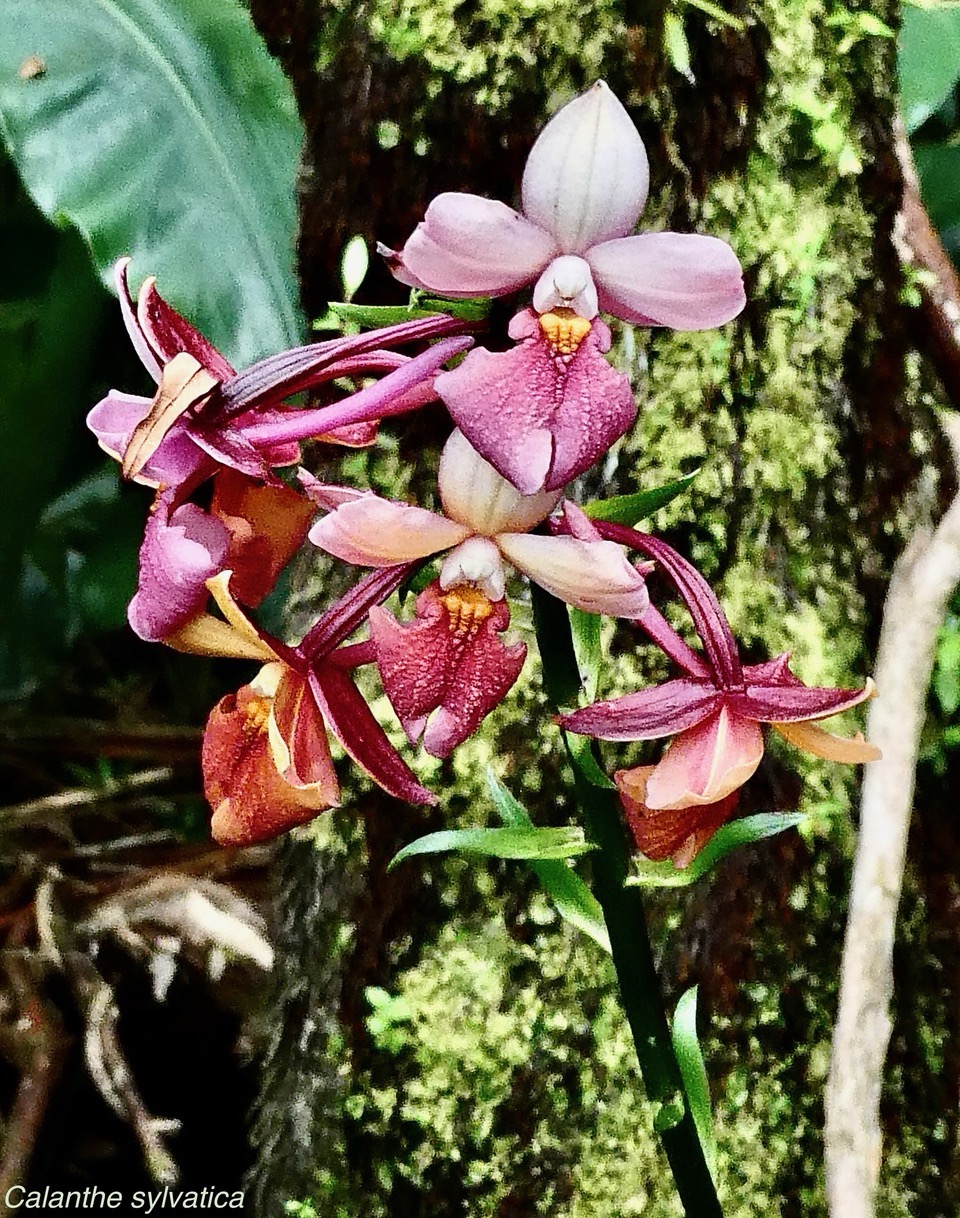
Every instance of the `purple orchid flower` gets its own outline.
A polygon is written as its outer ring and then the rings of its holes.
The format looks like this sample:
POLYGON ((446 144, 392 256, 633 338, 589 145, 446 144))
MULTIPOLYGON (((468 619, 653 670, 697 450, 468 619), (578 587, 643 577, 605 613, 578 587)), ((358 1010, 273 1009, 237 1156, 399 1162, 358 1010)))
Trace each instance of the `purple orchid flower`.
POLYGON ((408 565, 366 576, 325 613, 297 646, 289 646, 254 626, 239 608, 231 593, 229 571, 211 578, 209 588, 225 620, 204 613, 194 618, 178 636, 177 648, 200 654, 259 660, 264 665, 254 679, 220 701, 210 714, 204 733, 202 760, 205 793, 213 810, 211 833, 222 845, 244 845, 273 838, 339 803, 339 788, 328 743, 328 731, 359 766, 387 793, 412 803, 435 803, 436 796, 422 785, 390 743, 350 676, 351 670, 374 659, 371 643, 344 644, 373 606, 389 596, 412 571, 408 565))
POLYGON ((313 511, 309 504, 275 477, 272 466, 297 462, 301 440, 315 436, 346 445, 371 443, 379 419, 435 400, 433 378, 444 361, 473 343, 468 337, 447 337, 415 358, 382 349, 391 344, 420 340, 462 329, 461 322, 441 317, 420 319, 371 333, 295 349, 267 358, 238 375, 211 343, 161 298, 152 278, 143 283, 135 309, 127 281, 128 259, 121 259, 115 273, 122 311, 132 342, 159 389, 152 400, 113 391, 89 413, 88 423, 105 450, 122 462, 124 475, 159 489, 140 552, 138 588, 127 613, 132 628, 143 639, 169 641, 208 603, 207 579, 227 567, 235 572, 234 594, 247 606, 257 605, 305 535, 313 511), (381 381, 339 402, 309 410, 276 409, 287 396, 343 376, 364 375, 386 371, 381 381), (211 512, 187 501, 192 491, 212 476, 215 486, 211 512), (259 568, 260 578, 235 577, 259 568))
POLYGON ((297 462, 300 441, 318 436, 350 445, 372 440, 371 424, 384 417, 413 409, 436 398, 432 379, 445 361, 473 345, 470 337, 448 337, 463 332, 464 323, 444 315, 418 319, 361 335, 345 337, 281 352, 237 374, 220 353, 158 294, 153 277, 144 281, 135 307, 127 283, 128 258, 117 262, 115 276, 122 312, 133 345, 158 388, 153 400, 113 391, 88 414, 87 423, 106 452, 121 461, 124 476, 158 488, 176 487, 179 502, 221 466, 276 484, 273 467, 297 462), (363 376, 386 372, 379 382, 335 403, 313 409, 278 409, 282 402, 297 393, 346 376, 363 376), (386 348, 448 335, 419 356, 407 357, 386 348))
POLYGON ((661 850, 674 841, 687 862, 692 855, 682 847, 693 833, 697 850, 706 839, 701 832, 706 824, 711 833, 733 810, 730 798, 756 770, 764 751, 760 724, 769 724, 793 744, 828 760, 862 764, 880 755, 860 734, 847 740, 814 726, 814 722, 856 706, 876 693, 871 679, 859 690, 808 687, 790 672, 788 654, 753 666, 743 664, 726 618, 712 590, 696 569, 663 541, 619 524, 589 521, 575 506, 565 504, 565 527, 582 536, 585 530, 635 549, 660 565, 687 605, 704 649, 703 658, 686 645, 652 606, 636 620, 680 667, 684 675, 651 688, 591 705, 560 717, 566 730, 607 740, 644 740, 675 737, 657 766, 619 772, 618 785, 633 803, 633 813, 644 816, 670 812, 669 823, 648 832, 661 838, 661 850), (684 810, 685 818, 671 815, 684 810))
POLYGON ((445 515, 359 491, 325 486, 301 472, 306 493, 329 512, 310 529, 310 541, 344 561, 365 566, 389 568, 446 551, 438 582, 417 600, 417 622, 403 628, 386 611, 371 614, 372 635, 384 687, 412 741, 421 738, 427 751, 442 757, 475 730, 484 716, 500 701, 520 673, 525 649, 504 646, 497 637, 510 623, 505 594, 504 559, 554 595, 586 611, 636 617, 650 604, 642 572, 628 562, 620 546, 604 539, 540 535, 530 531, 543 522, 559 500, 559 491, 524 496, 475 451, 463 434, 455 430, 442 451, 438 482, 445 515))
POLYGON ((522 179, 522 214, 497 201, 470 194, 444 193, 432 201, 422 222, 400 252, 382 248, 398 280, 450 296, 505 295, 533 283, 533 307, 514 318, 509 335, 521 345, 502 354, 476 349, 458 368, 438 378, 437 388, 458 426, 484 456, 524 493, 559 488, 594 462, 632 424, 636 410, 628 380, 602 359, 610 344, 609 330, 595 318, 600 309, 629 322, 691 330, 715 327, 735 317, 745 304, 741 267, 731 247, 715 237, 667 232, 631 235, 646 202, 649 174, 643 143, 621 103, 602 81, 563 108, 546 126, 531 150, 522 179))

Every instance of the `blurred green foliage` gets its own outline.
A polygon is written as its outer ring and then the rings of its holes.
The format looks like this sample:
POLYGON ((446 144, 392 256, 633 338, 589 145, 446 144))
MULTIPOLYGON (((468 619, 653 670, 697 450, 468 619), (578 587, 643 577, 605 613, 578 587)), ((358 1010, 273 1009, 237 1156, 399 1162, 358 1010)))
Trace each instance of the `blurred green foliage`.
POLYGON ((164 294, 240 366, 301 339, 293 259, 297 224, 295 195, 302 131, 289 83, 262 43, 242 3, 199 0, 124 0, 111 6, 35 5, 12 0, 0 7, 0 134, 8 155, 0 154, 0 421, 0 698, 21 695, 54 675, 73 644, 87 635, 123 626, 136 578, 136 558, 148 494, 120 487, 113 463, 102 458, 82 422, 87 411, 111 385, 149 394, 149 379, 133 357, 116 309, 98 281, 112 286, 112 263, 123 254, 134 255, 133 284, 152 272, 164 294))

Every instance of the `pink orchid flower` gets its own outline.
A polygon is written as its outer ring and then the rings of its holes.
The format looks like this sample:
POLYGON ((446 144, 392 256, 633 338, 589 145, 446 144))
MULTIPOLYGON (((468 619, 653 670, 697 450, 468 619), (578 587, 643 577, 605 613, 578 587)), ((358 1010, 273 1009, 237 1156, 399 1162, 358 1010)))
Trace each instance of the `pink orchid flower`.
POLYGON ((338 558, 358 565, 380 567, 418 561, 447 550, 438 581, 417 600, 418 623, 402 628, 386 613, 371 613, 371 630, 385 689, 411 739, 422 738, 428 751, 442 757, 471 732, 513 684, 523 662, 523 648, 502 646, 497 637, 510 621, 505 599, 504 559, 541 586, 568 603, 591 612, 637 617, 649 603, 642 573, 627 561, 620 546, 610 541, 548 536, 531 533, 548 515, 559 500, 559 491, 524 496, 477 453, 460 431, 454 431, 442 452, 438 483, 444 515, 368 493, 321 485, 308 475, 300 474, 308 494, 329 513, 310 529, 310 541, 338 558), (425 729, 430 711, 439 712, 425 729))
POLYGON ((632 323, 694 330, 715 327, 735 317, 745 304, 741 267, 728 244, 710 236, 667 232, 631 235, 646 201, 650 173, 642 140, 621 104, 602 81, 559 111, 534 143, 523 174, 521 214, 499 202, 471 194, 443 193, 431 202, 424 220, 399 252, 382 248, 397 279, 450 296, 505 295, 533 283, 533 308, 515 316, 509 334, 521 345, 502 354, 476 349, 461 366, 438 379, 437 388, 458 426, 486 458, 524 493, 559 488, 594 462, 633 422, 636 408, 627 378, 611 369, 602 356, 610 348, 610 330, 596 318, 599 309, 632 323))
POLYGON ((151 277, 144 281, 135 307, 127 283, 128 258, 117 262, 115 278, 125 324, 138 355, 158 388, 153 400, 112 390, 88 415, 87 423, 106 452, 122 462, 124 476, 157 488, 176 487, 180 501, 220 467, 227 467, 267 482, 276 482, 271 467, 294 464, 299 458, 299 441, 316 436, 351 445, 371 442, 377 420, 436 400, 432 379, 445 361, 473 344, 468 337, 448 337, 412 359, 385 348, 462 332, 464 323, 444 315, 419 319, 363 334, 295 348, 270 357, 238 373, 195 328, 161 298, 151 277), (361 377, 386 372, 380 381, 340 401, 313 409, 278 409, 283 401, 300 392, 347 376, 361 377))
POLYGON ((238 846, 270 839, 339 804, 339 787, 328 743, 328 729, 348 754, 387 793, 412 803, 434 803, 435 795, 422 786, 391 744, 350 677, 351 670, 374 659, 370 643, 343 645, 376 603, 392 593, 411 570, 408 566, 367 576, 325 613, 300 644, 292 648, 254 626, 240 610, 231 593, 229 571, 210 579, 210 590, 225 620, 204 613, 194 618, 176 639, 177 648, 195 653, 258 660, 264 665, 254 679, 220 701, 211 713, 204 734, 202 760, 205 793, 213 811, 211 833, 220 844, 238 846))
POLYGON ((215 474, 209 512, 190 502, 176 506, 176 488, 159 491, 148 518, 139 555, 138 588, 128 608, 128 620, 136 635, 148 641, 171 641, 195 617, 205 609, 209 596, 207 581, 224 569, 232 572, 232 589, 237 601, 254 608, 271 592, 278 575, 304 540, 315 511, 309 501, 284 485, 265 485, 225 467, 215 474))
POLYGON ((859 690, 807 687, 789 671, 788 654, 756 665, 743 665, 733 635, 713 591, 694 567, 662 541, 619 524, 581 521, 582 512, 567 505, 567 528, 596 530, 601 536, 631 547, 659 563, 686 603, 705 652, 702 658, 677 636, 653 607, 637 619, 684 672, 683 676, 635 693, 594 704, 561 717, 561 724, 570 731, 609 740, 642 740, 674 737, 659 763, 647 773, 645 768, 621 772, 618 784, 646 816, 656 812, 687 812, 686 818, 671 817, 672 835, 687 827, 681 843, 710 823, 713 831, 733 810, 729 799, 755 771, 763 754, 762 724, 769 724, 791 743, 827 760, 862 764, 880 755, 859 733, 851 739, 841 738, 813 725, 815 721, 843 712, 876 694, 871 679, 859 690))

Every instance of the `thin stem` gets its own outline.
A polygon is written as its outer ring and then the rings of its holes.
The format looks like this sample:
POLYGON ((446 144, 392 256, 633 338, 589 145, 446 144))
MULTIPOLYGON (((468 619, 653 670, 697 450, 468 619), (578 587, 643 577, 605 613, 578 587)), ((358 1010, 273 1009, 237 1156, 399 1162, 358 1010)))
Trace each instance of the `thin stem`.
MULTIPOLYGON (((722 1218, 722 1211, 686 1096, 674 1050, 647 931, 641 888, 626 885, 630 857, 616 793, 591 781, 568 746, 587 838, 598 847, 593 855, 593 887, 606 921, 622 1003, 631 1031, 647 1095, 657 1106, 654 1128, 662 1141, 687 1218, 722 1218)), ((547 694, 555 708, 575 700, 580 682, 566 607, 542 590, 533 588, 534 620, 547 694)))

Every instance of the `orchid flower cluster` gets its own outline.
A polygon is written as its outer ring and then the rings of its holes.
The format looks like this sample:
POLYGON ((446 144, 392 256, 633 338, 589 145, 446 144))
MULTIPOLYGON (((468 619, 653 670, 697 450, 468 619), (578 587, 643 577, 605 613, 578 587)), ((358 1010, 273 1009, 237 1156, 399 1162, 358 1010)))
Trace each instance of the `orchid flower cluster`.
POLYGON ((622 619, 665 652, 679 674, 659 685, 559 714, 565 730, 601 740, 667 740, 657 764, 618 771, 615 779, 638 852, 685 867, 735 808, 739 791, 761 761, 765 723, 802 748, 833 760, 862 763, 877 755, 861 736, 843 740, 812 724, 871 697, 872 683, 854 691, 806 687, 790 672, 787 657, 745 665, 718 600, 702 576, 667 543, 627 526, 592 517, 565 496, 568 483, 596 463, 634 423, 637 409, 628 378, 607 361, 612 335, 600 312, 636 325, 698 331, 733 320, 746 303, 739 261, 730 246, 713 236, 634 232, 649 189, 643 142, 622 104, 601 81, 555 114, 532 147, 523 177, 521 210, 472 194, 441 193, 401 250, 380 249, 399 282, 444 298, 511 296, 532 285, 532 296, 510 321, 506 350, 487 350, 458 316, 441 313, 282 352, 238 373, 146 280, 134 302, 122 260, 116 282, 129 335, 157 390, 152 400, 113 391, 92 410, 88 424, 127 477, 156 489, 128 618, 137 635, 185 651, 259 662, 260 670, 214 708, 205 729, 202 762, 215 839, 233 845, 269 840, 339 803, 330 737, 386 792, 414 804, 436 802, 392 743, 355 682, 355 670, 371 664, 408 740, 436 758, 449 756, 508 694, 526 661, 526 644, 510 638, 509 569, 577 609, 622 619), (438 465, 439 512, 319 479, 299 465, 304 441, 356 447, 376 443, 380 422, 440 399, 455 423, 438 465), (252 616, 304 541, 365 572, 293 646, 265 631, 252 616), (703 649, 691 647, 651 603, 645 579, 656 566, 688 610, 703 649), (412 614, 399 619, 383 602, 420 577, 412 614), (290 403, 306 391, 309 405, 290 403))

